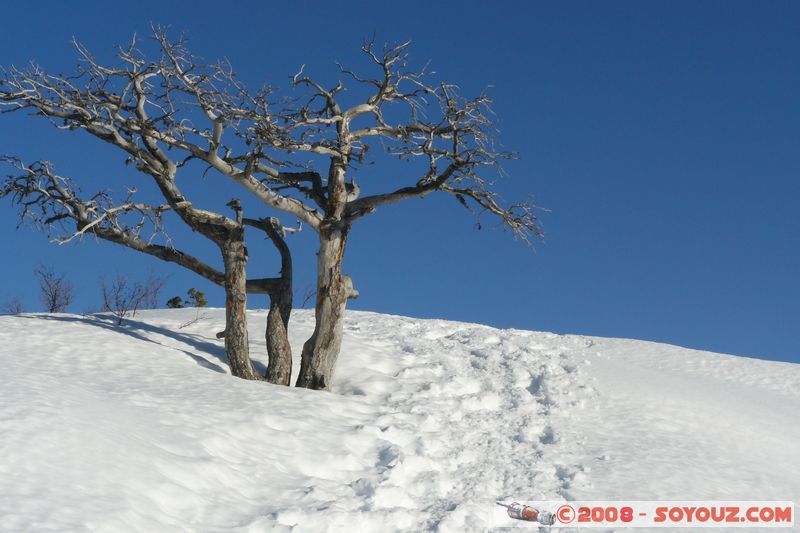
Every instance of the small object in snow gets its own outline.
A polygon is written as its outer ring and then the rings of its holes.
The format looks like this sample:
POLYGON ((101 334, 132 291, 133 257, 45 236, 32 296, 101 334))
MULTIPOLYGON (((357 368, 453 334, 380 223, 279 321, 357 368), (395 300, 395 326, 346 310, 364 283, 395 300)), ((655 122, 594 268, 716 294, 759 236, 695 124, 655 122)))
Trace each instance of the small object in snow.
POLYGON ((533 522, 538 522, 543 525, 553 525, 555 521, 555 517, 552 513, 545 511, 541 511, 529 506, 523 505, 517 502, 514 502, 510 505, 499 502, 495 503, 506 508, 509 516, 514 519, 533 522))

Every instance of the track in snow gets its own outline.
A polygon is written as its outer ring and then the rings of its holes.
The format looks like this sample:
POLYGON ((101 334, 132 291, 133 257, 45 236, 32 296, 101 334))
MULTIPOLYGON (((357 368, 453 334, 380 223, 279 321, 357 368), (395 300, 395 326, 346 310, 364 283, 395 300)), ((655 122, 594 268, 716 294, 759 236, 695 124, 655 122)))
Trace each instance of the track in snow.
MULTIPOLYGON (((800 453, 794 443, 800 442, 800 366, 725 356, 636 341, 565 336, 349 311, 333 394, 287 388, 230 378, 216 331, 222 330, 223 310, 146 311, 120 328, 104 318, 69 315, 0 316, 0 531, 233 531, 238 532, 485 531, 497 500, 679 499, 800 500, 800 453)), ((296 311, 289 334, 296 356, 313 327, 313 312, 296 311)), ((263 353, 264 312, 250 313, 252 353, 263 353)))

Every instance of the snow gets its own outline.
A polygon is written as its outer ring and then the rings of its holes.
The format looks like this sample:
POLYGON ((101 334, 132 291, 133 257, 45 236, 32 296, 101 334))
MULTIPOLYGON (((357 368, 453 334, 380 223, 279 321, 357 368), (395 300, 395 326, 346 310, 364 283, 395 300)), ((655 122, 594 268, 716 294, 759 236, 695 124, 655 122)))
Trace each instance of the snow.
MULTIPOLYGON (((221 343, 213 335, 224 327, 222 310, 144 311, 121 327, 100 316, 32 314, 0 318, 0 531, 300 531, 485 531, 497 500, 800 500, 800 365, 721 355, 638 341, 569 336, 348 311, 344 343, 332 394, 237 380, 229 376, 221 343)), ((290 336, 296 356, 313 327, 313 312, 298 310, 293 314, 290 336)), ((250 313, 252 352, 262 355, 265 312, 250 313)))

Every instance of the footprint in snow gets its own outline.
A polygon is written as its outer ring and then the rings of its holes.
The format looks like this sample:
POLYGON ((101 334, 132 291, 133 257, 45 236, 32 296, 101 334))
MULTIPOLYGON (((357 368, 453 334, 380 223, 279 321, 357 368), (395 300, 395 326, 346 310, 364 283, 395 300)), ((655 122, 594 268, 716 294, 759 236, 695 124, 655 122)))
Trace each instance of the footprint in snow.
POLYGON ((557 443, 557 435, 551 426, 547 425, 543 430, 539 438, 540 442, 544 445, 549 445, 557 443))

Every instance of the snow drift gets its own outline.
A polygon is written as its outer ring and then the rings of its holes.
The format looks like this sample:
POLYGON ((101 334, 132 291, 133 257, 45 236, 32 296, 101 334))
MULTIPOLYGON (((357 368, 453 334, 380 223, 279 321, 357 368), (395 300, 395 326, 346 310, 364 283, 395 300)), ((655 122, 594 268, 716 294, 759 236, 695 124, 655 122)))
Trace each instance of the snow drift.
MULTIPOLYGON (((652 500, 800 500, 800 365, 726 356, 637 341, 568 336, 348 311, 343 349, 332 393, 292 389, 231 378, 214 332, 224 329, 222 310, 195 310, 143 312, 120 327, 100 316, 28 314, 0 319, 0 531, 483 531, 496 500, 652 500)), ((291 340, 296 354, 313 327, 313 312, 297 311, 291 321, 291 340)), ((252 353, 263 354, 264 311, 250 315, 252 353)))

